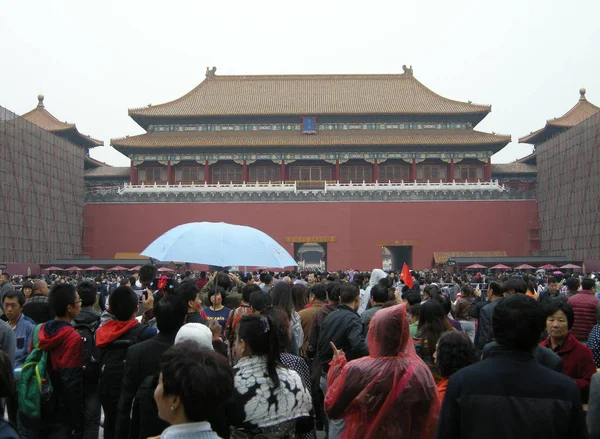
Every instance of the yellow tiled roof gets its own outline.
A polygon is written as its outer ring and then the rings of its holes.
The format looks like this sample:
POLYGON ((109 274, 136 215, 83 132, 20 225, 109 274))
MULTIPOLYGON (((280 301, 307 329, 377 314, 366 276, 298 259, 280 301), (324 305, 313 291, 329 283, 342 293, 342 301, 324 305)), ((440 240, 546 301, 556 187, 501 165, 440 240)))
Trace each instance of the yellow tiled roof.
POLYGON ((225 132, 182 132, 150 133, 111 140, 111 145, 117 149, 172 148, 257 147, 275 147, 312 146, 316 147, 335 146, 402 146, 425 145, 487 145, 500 149, 510 142, 511 136, 485 133, 469 129, 463 130, 433 130, 429 131, 409 130, 321 131, 313 135, 303 135, 297 131, 257 132, 243 132, 239 133, 225 132))
POLYGON ((314 116, 323 115, 368 114, 444 115, 453 114, 481 114, 480 120, 491 111, 491 107, 447 99, 433 92, 412 76, 412 68, 409 73, 390 75, 274 75, 252 76, 224 76, 210 75, 195 88, 185 95, 168 103, 129 110, 129 115, 135 119, 139 117, 189 117, 214 116, 294 115, 314 116))
POLYGON ((131 260, 135 260, 150 259, 146 256, 143 256, 138 253, 130 252, 119 252, 115 254, 114 259, 117 260, 124 260, 126 259, 131 260))
POLYGON ((27 113, 23 114, 21 117, 47 131, 52 133, 59 134, 71 131, 76 135, 79 141, 87 147, 102 146, 104 142, 90 137, 83 134, 78 131, 75 124, 71 124, 66 122, 62 122, 55 117, 49 112, 45 108, 43 101, 45 96, 39 94, 37 107, 27 113))
POLYGON ((557 132, 561 132, 582 122, 600 111, 600 107, 594 105, 585 98, 586 89, 580 89, 580 98, 576 105, 561 117, 555 118, 547 121, 545 127, 533 132, 526 136, 519 138, 519 143, 524 143, 537 144, 542 143, 557 132))
POLYGON ((506 257, 507 253, 504 251, 474 251, 470 252, 435 252, 433 253, 435 264, 446 264, 449 259, 455 257, 506 257))

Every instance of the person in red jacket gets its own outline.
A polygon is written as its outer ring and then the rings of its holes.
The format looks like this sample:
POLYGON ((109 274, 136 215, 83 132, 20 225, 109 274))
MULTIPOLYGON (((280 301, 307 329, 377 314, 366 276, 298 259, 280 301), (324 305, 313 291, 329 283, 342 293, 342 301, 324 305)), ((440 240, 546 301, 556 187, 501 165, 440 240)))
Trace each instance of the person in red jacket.
POLYGON ((546 327, 549 337, 540 344, 551 349, 562 358, 563 366, 563 373, 573 379, 576 383, 581 393, 581 398, 583 403, 587 403, 592 374, 596 373, 596 368, 592 352, 588 347, 578 341, 570 331, 574 324, 575 316, 572 307, 568 304, 561 301, 548 303, 546 310, 546 327))
POLYGON ((48 353, 51 366, 50 379, 57 396, 58 405, 56 414, 52 420, 44 421, 42 425, 29 426, 29 438, 48 437, 68 437, 81 438, 83 431, 83 373, 82 366, 83 344, 81 336, 70 323, 79 313, 81 309, 81 300, 74 286, 67 283, 56 285, 49 294, 49 304, 56 317, 42 325, 39 331, 39 347, 48 353))
POLYGON ((587 342, 590 333, 594 326, 597 322, 596 317, 596 311, 600 301, 595 294, 595 283, 593 279, 589 278, 584 278, 581 284, 582 290, 568 299, 568 303, 573 309, 575 317, 575 322, 572 329, 573 336, 582 342, 587 342))

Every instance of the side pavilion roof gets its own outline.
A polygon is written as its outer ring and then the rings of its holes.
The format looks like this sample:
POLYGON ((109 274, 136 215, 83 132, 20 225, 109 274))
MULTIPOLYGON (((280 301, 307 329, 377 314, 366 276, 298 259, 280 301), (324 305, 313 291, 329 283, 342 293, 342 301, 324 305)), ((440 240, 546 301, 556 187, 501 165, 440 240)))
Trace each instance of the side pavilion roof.
POLYGON ((85 135, 78 131, 75 124, 60 121, 44 108, 44 96, 40 94, 38 97, 38 103, 37 107, 21 116, 22 117, 32 123, 47 131, 62 137, 75 144, 87 148, 91 148, 104 145, 104 142, 85 135))

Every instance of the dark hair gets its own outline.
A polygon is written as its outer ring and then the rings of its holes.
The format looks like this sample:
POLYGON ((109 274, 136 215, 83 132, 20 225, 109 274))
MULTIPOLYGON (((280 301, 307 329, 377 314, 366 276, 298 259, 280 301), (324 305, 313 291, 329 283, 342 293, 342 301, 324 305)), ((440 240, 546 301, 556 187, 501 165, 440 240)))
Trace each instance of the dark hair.
POLYGON ((278 282, 270 291, 271 296, 273 301, 273 306, 279 307, 286 312, 289 318, 291 318, 292 312, 294 310, 294 306, 292 297, 291 288, 289 284, 285 282, 278 282))
POLYGON ((223 301, 225 300, 226 294, 224 288, 220 287, 221 286, 217 286, 210 289, 208 295, 208 307, 212 306, 211 298, 217 294, 221 294, 222 300, 223 301))
POLYGON ((64 284, 58 284, 54 286, 50 292, 49 299, 49 304, 54 313, 58 317, 62 317, 66 316, 68 305, 75 305, 76 297, 76 288, 72 285, 68 283, 64 284))
POLYGON ((574 312, 571 306, 567 303, 561 300, 555 300, 557 301, 552 301, 548 303, 545 307, 545 313, 546 319, 561 310, 566 315, 568 324, 568 328, 570 331, 573 326, 575 318, 574 312))
POLYGON ((421 303, 417 303, 410 306, 410 315, 419 317, 421 307, 421 303))
POLYGON ((354 274, 354 282, 358 284, 360 288, 364 282, 364 275, 361 273, 359 272, 354 274))
POLYGON ((565 284, 567 287, 568 291, 572 291, 577 292, 581 283, 579 279, 576 277, 570 277, 566 280, 565 284))
POLYGON ((276 330, 278 339, 280 352, 286 352, 289 348, 291 344, 290 324, 290 320, 286 313, 281 309, 276 307, 266 309, 262 314, 263 316, 267 316, 271 318, 274 324, 274 329, 276 330))
POLYGON ((141 267, 138 273, 139 277, 140 284, 144 287, 148 287, 152 281, 156 278, 158 273, 157 268, 153 265, 148 264, 141 267))
POLYGON ((296 284, 291 287, 291 293, 294 306, 295 310, 299 311, 305 308, 308 302, 307 294, 307 290, 305 286, 301 284, 296 284))
POLYGON ((269 285, 273 280, 273 276, 267 273, 263 273, 264 275, 265 276, 261 276, 261 283, 262 281, 265 285, 269 285))
MULTIPOLYGON (((360 291, 356 284, 350 283, 343 283, 340 288, 340 299, 343 304, 353 303, 360 294, 360 291)), ((386 298, 387 296, 387 289, 386 291, 386 298)))
POLYGON ((431 298, 435 299, 440 296, 439 288, 435 285, 428 285, 423 289, 423 293, 428 295, 431 298))
POLYGON ((183 326, 187 312, 188 306, 186 301, 181 296, 175 295, 167 295, 160 300, 154 309, 154 315, 156 318, 157 328, 161 333, 175 335, 179 329, 183 326))
POLYGON ((89 281, 83 281, 78 284, 77 289, 79 296, 82 301, 81 306, 86 307, 93 306, 97 300, 97 288, 96 283, 89 281))
POLYGON ((516 294, 504 298, 500 300, 494 311, 492 320, 493 332, 497 342, 502 345, 510 349, 525 351, 531 351, 536 346, 539 341, 541 333, 545 325, 544 315, 542 305, 534 299, 523 294, 516 294))
POLYGON ((463 299, 466 299, 474 297, 474 289, 470 285, 466 284, 462 286, 461 290, 463 299))
POLYGON ((138 305, 138 298, 135 292, 130 287, 124 286, 120 286, 113 291, 109 297, 109 306, 110 312, 118 321, 126 321, 130 320, 135 312, 138 305))
POLYGON ((407 303, 411 306, 417 303, 421 303, 422 299, 421 300, 421 295, 418 293, 410 293, 406 295, 407 303))
POLYGON ((423 338, 427 339, 428 345, 431 352, 435 352, 435 347, 439 338, 444 332, 452 329, 443 307, 437 300, 429 300, 422 304, 420 310, 418 327, 417 331, 422 334, 423 338))
MULTIPOLYGON (((447 316, 450 313, 451 309, 451 302, 449 298, 440 294, 434 299, 437 301, 442 305, 447 316)), ((411 308, 412 310, 412 305, 411 308)))
POLYGON ((310 288, 310 294, 314 295, 315 299, 322 301, 326 301, 327 299, 327 291, 326 287, 320 284, 318 284, 310 288))
POLYGON ((548 284, 553 283, 558 283, 558 281, 556 277, 551 276, 551 277, 548 278, 547 282, 548 284))
POLYGON ((195 282, 191 280, 183 280, 175 289, 175 294, 183 299, 186 305, 187 310, 187 305, 189 301, 195 301, 199 293, 199 289, 195 282))
POLYGON ((22 308, 25 305, 26 299, 24 295, 21 291, 10 290, 3 295, 2 302, 4 305, 4 300, 8 298, 9 299, 17 298, 19 304, 22 308))
POLYGON ((221 287, 224 291, 228 290, 231 284, 231 280, 227 274, 222 272, 220 272, 216 274, 214 281, 214 285, 217 287, 221 287))
POLYGON ((259 290, 253 292, 250 296, 249 303, 252 308, 256 311, 261 312, 273 306, 272 298, 270 294, 259 289, 259 290))
POLYGON ((461 331, 450 331, 443 334, 439 339, 436 352, 436 364, 442 377, 446 378, 463 368, 477 362, 478 358, 473 344, 467 334, 461 331))
POLYGON ((275 324, 271 317, 252 314, 249 314, 242 317, 239 323, 237 336, 239 340, 243 340, 253 355, 267 355, 267 370, 275 388, 279 388, 280 382, 277 372, 277 367, 279 363, 280 350, 278 336, 275 324))
POLYGON ((329 301, 340 302, 341 284, 340 282, 331 282, 326 285, 326 287, 327 297, 329 301))
POLYGON ((162 374, 163 390, 163 396, 178 396, 182 402, 187 420, 191 422, 199 422, 214 418, 222 408, 223 404, 232 396, 234 387, 233 378, 233 372, 226 358, 219 354, 208 350, 199 348, 198 344, 192 341, 184 341, 168 349, 161 357, 160 370, 162 374))
POLYGON ((504 291, 504 287, 499 282, 493 281, 491 282, 490 282, 488 286, 488 290, 491 290, 492 294, 492 296, 497 297, 503 297, 504 291))
POLYGON ((374 285, 371 289, 370 293, 371 297, 375 303, 385 303, 388 299, 388 289, 384 286, 380 284, 374 285))
MULTIPOLYGON (((590 290, 595 287, 596 284, 594 280, 588 277, 584 277, 581 283, 581 285, 583 290, 590 290)), ((568 282, 567 280, 567 284, 568 286, 568 282)))
POLYGON ((29 281, 25 281, 22 286, 22 289, 28 288, 33 290, 33 282, 29 281))
POLYGON ((250 297, 252 293, 257 291, 261 291, 260 287, 258 285, 254 284, 246 284, 242 289, 242 293, 241 291, 242 296, 242 300, 247 303, 251 302, 250 301, 250 297))
POLYGON ((506 281, 503 285, 505 292, 514 291, 514 293, 518 293, 525 294, 527 290, 527 286, 525 282, 521 279, 516 277, 512 277, 506 281))

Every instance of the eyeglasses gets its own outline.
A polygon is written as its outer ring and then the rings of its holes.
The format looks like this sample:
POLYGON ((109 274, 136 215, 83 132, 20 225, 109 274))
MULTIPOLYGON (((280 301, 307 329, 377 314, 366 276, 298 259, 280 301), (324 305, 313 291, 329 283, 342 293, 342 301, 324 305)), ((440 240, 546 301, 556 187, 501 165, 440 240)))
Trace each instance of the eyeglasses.
POLYGON ((81 299, 76 301, 72 304, 74 306, 83 302, 82 301, 81 299))

